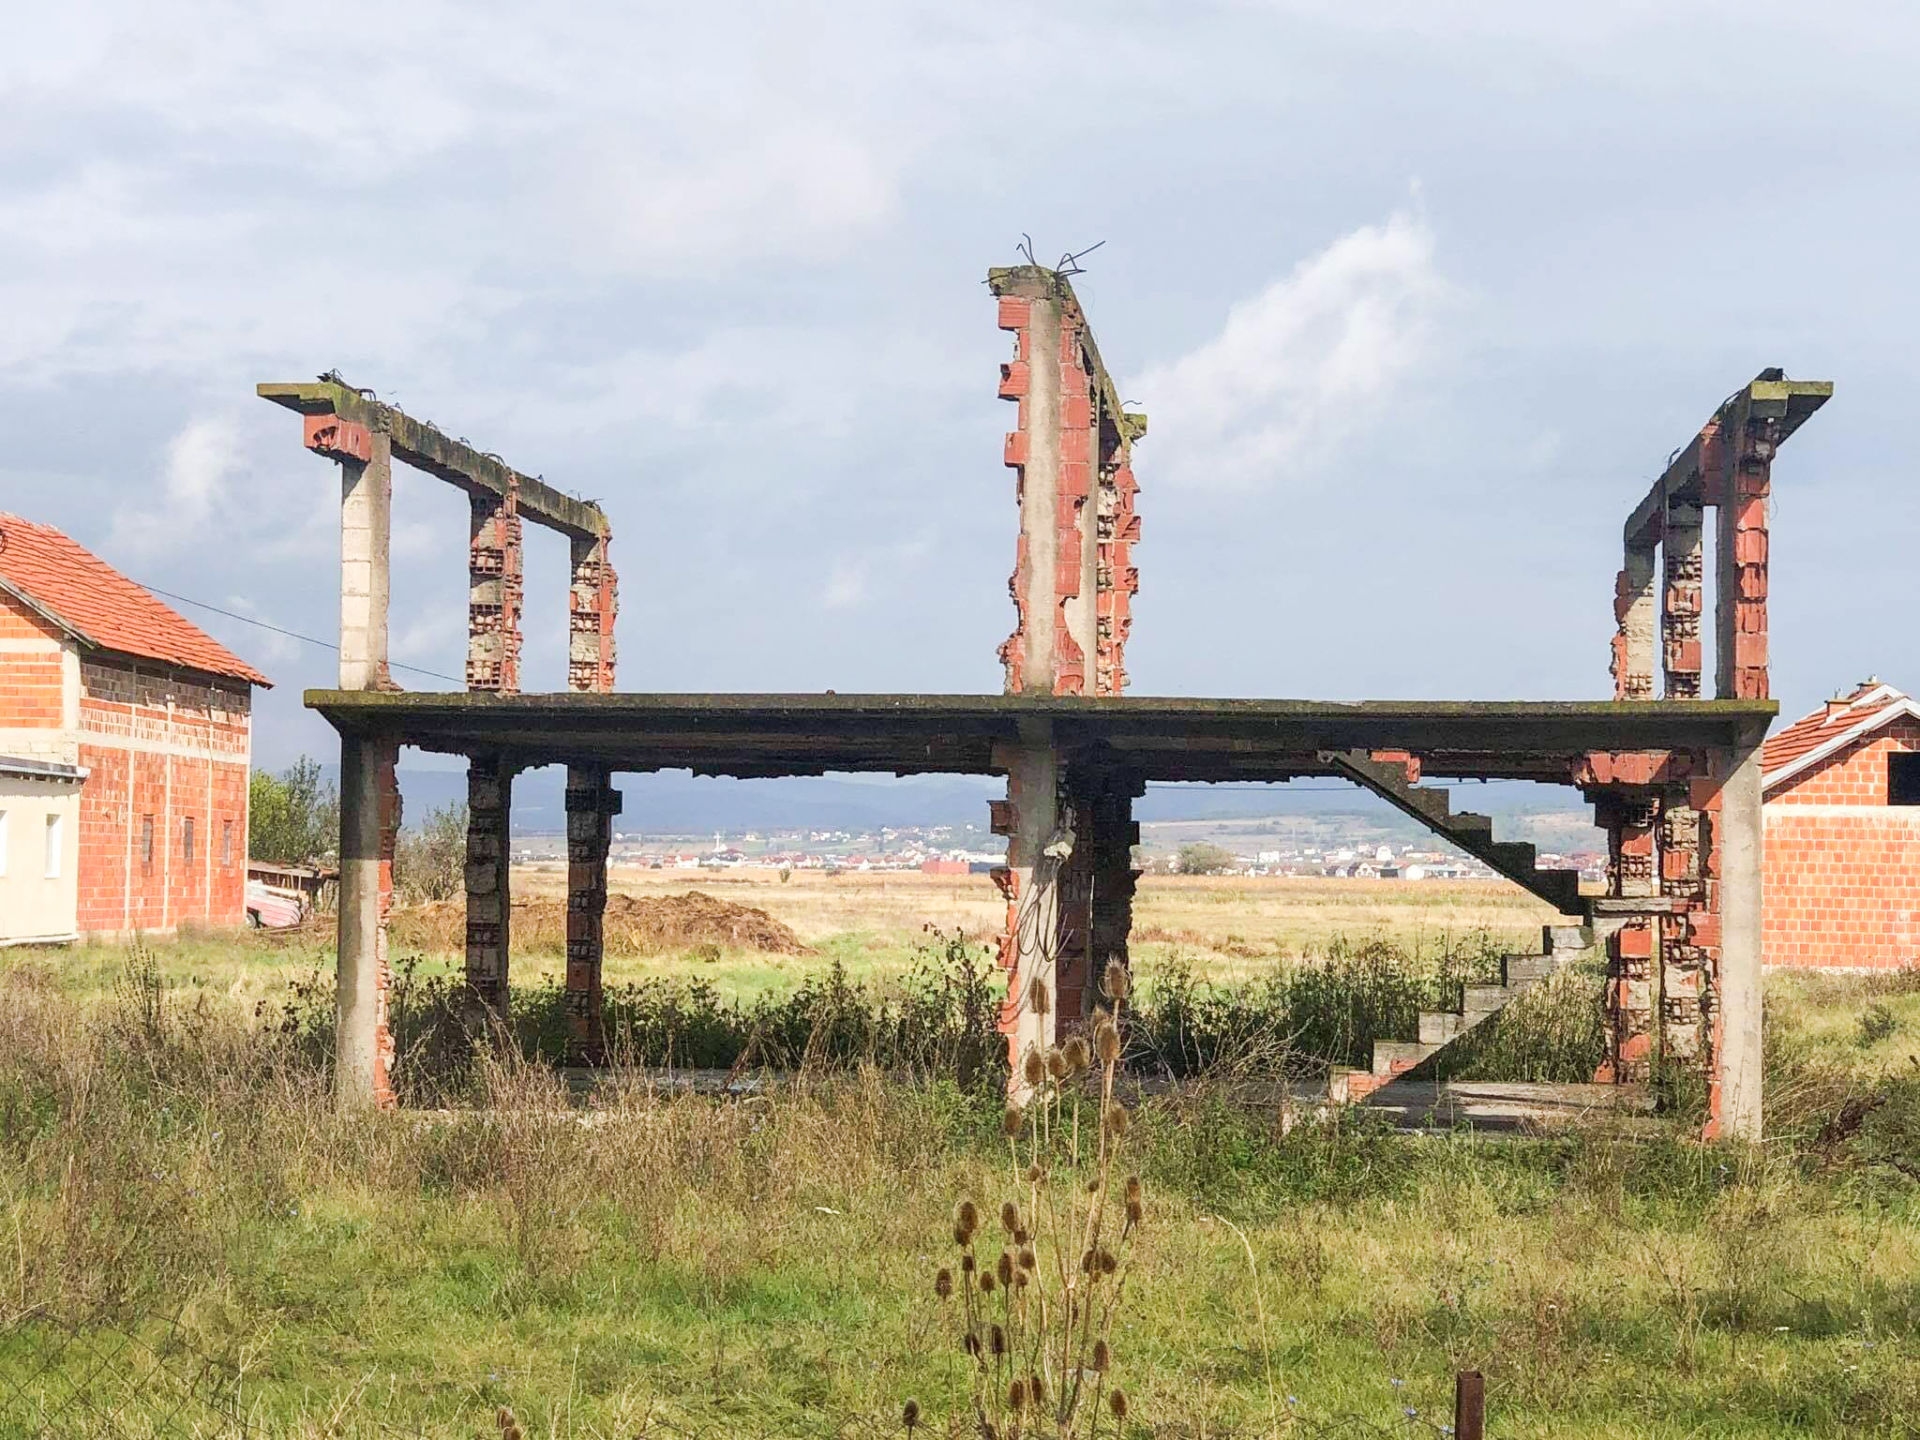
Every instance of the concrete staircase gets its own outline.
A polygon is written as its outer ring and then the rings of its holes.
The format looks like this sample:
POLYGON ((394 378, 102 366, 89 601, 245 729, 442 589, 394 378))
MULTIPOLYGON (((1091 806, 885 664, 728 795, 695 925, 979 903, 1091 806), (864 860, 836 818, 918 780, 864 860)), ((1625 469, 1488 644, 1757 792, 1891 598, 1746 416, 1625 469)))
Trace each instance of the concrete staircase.
POLYGON ((1336 1103, 1358 1102, 1396 1080, 1413 1073, 1441 1051, 1484 1023, 1533 986, 1546 982, 1556 971, 1591 954, 1598 942, 1593 926, 1544 926, 1540 953, 1509 954, 1502 959, 1502 983, 1495 985, 1470 985, 1463 987, 1462 1002, 1458 1010, 1420 1012, 1417 1040, 1374 1042, 1371 1068, 1334 1067, 1329 1076, 1329 1097, 1336 1103))
POLYGON ((1336 772, 1366 788, 1445 839, 1567 915, 1584 918, 1587 912, 1579 891, 1579 873, 1569 870, 1536 870, 1536 847, 1523 842, 1503 842, 1493 839, 1491 817, 1470 812, 1452 812, 1450 794, 1445 788, 1417 786, 1409 780, 1409 763, 1359 750, 1319 752, 1319 759, 1336 772))

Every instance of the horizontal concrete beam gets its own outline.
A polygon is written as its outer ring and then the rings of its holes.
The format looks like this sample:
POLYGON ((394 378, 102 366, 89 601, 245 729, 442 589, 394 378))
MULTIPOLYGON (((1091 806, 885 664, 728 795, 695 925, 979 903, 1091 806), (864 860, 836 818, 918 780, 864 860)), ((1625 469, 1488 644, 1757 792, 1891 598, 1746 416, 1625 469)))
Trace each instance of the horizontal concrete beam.
POLYGON ((1717 504, 1717 487, 1730 455, 1718 442, 1744 415, 1781 420, 1781 441, 1791 436, 1833 393, 1832 381, 1788 381, 1780 369, 1771 367, 1724 401, 1696 435, 1674 457, 1626 522, 1624 536, 1628 548, 1656 543, 1668 500, 1687 499, 1703 504, 1717 504))
POLYGON ((502 461, 413 418, 340 382, 325 381, 258 384, 257 395, 305 416, 333 414, 350 423, 389 432, 393 458, 470 491, 504 495, 517 484, 519 516, 572 537, 592 539, 610 535, 610 525, 598 505, 568 496, 538 479, 518 473, 502 461))
POLYGON ((308 691, 305 701, 345 734, 384 734, 441 753, 505 752, 519 765, 593 763, 633 772, 675 768, 730 775, 815 774, 828 771, 1004 774, 992 756, 1032 721, 1046 721, 1063 753, 1101 754, 1144 780, 1272 780, 1334 773, 1319 752, 1357 748, 1406 748, 1422 754, 1429 775, 1539 778, 1570 783, 1574 767, 1588 750, 1709 749, 1728 745, 1778 713, 1772 701, 1705 701, 1678 706, 1654 702, 1328 702, 1273 700, 956 695, 602 694, 571 692, 512 696, 478 693, 308 691))

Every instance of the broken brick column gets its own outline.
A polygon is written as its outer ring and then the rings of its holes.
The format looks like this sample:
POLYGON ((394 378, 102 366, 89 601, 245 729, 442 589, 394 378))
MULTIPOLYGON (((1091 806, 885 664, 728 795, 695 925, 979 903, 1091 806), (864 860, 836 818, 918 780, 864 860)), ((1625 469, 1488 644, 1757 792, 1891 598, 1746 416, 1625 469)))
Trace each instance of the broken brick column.
POLYGON ((1693 807, 1693 786, 1689 784, 1669 787, 1660 796, 1658 827, 1658 864, 1661 896, 1673 907, 1659 918, 1655 1002, 1658 1009, 1657 1055, 1661 1063, 1676 1070, 1706 1066, 1711 1057, 1710 1039, 1705 1028, 1715 953, 1706 943, 1711 937, 1699 923, 1709 906, 1703 848, 1709 842, 1700 812, 1693 807))
POLYGON ((1091 945, 1092 979, 1081 1014, 1088 1015, 1098 996, 1094 993, 1109 961, 1116 961, 1124 968, 1130 968, 1129 946, 1133 901, 1139 873, 1133 866, 1133 851, 1139 840, 1139 825, 1132 817, 1133 800, 1144 792, 1144 785, 1135 775, 1111 774, 1093 800, 1088 828, 1091 853, 1091 945))
POLYGON ((508 694, 519 694, 520 618, 523 600, 522 522, 518 512, 517 487, 510 483, 504 495, 479 490, 471 494, 470 541, 469 638, 466 680, 468 689, 508 694))
MULTIPOLYGON (((1608 940, 1609 971, 1603 998, 1608 1038, 1608 1056, 1595 1078, 1602 1083, 1640 1082, 1650 1079, 1654 1021, 1653 972, 1656 934, 1650 913, 1623 917, 1608 940)), ((1655 844, 1658 804, 1645 790, 1618 788, 1601 792, 1595 799, 1595 823, 1609 836, 1608 893, 1614 899, 1652 898, 1656 893, 1655 844)))
POLYGON ((591 539, 577 536, 571 540, 571 577, 569 603, 568 689, 579 692, 606 693, 613 689, 615 660, 614 630, 618 605, 617 576, 608 556, 610 537, 602 535, 591 539))
POLYGON ((1141 521, 1134 508, 1139 488, 1130 463, 1131 445, 1145 430, 1146 416, 1103 412, 1100 432, 1101 458, 1096 505, 1096 568, 1094 580, 1096 634, 1094 692, 1098 696, 1122 695, 1128 682, 1124 651, 1131 627, 1131 604, 1139 586, 1139 572, 1132 562, 1132 547, 1140 538, 1141 521))
POLYGON ((1702 609, 1703 555, 1701 506, 1695 501, 1675 498, 1668 501, 1663 522, 1662 547, 1665 573, 1661 607, 1664 674, 1664 699, 1701 699, 1703 665, 1700 632, 1702 609))
MULTIPOLYGON (((597 1064, 605 1057, 602 994, 604 923, 613 817, 621 811, 621 798, 606 766, 572 763, 567 767, 566 794, 568 858, 567 952, 564 1001, 569 1025, 569 1057, 574 1063, 597 1064)), ((614 686, 617 576, 608 556, 609 535, 572 538, 569 607, 568 688, 578 693, 609 693, 614 686)))
POLYGON ((468 777, 468 823, 465 872, 465 985, 479 1024, 505 1023, 509 1017, 511 916, 510 849, 511 795, 514 769, 504 757, 496 753, 470 757, 468 777))
POLYGON ((621 797, 611 784, 610 772, 601 766, 569 765, 567 776, 566 801, 569 881, 568 890, 565 991, 564 999, 569 1029, 569 1056, 573 1063, 598 1064, 605 1056, 602 1007, 602 975, 608 858, 612 837, 612 820, 621 810, 621 797))
POLYGON ((1615 685, 1614 697, 1618 702, 1655 699, 1656 629, 1661 600, 1656 584, 1656 550, 1650 542, 1627 546, 1623 566, 1616 578, 1614 608, 1616 631, 1612 644, 1610 671, 1615 685))
POLYGON ((1768 594, 1770 465, 1780 443, 1781 421, 1777 416, 1754 416, 1749 409, 1736 414, 1731 453, 1717 510, 1716 695, 1729 699, 1768 699, 1768 594))

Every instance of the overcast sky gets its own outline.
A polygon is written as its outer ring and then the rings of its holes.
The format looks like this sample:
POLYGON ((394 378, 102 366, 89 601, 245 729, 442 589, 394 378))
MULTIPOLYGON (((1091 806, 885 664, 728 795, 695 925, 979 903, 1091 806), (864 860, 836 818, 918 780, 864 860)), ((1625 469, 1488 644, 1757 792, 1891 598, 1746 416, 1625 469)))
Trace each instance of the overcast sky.
MULTIPOLYGON (((1908 3, 1345 3, 658 5, 401 4, 197 5, 192 24, 134 5, 42 6, 12 17, 0 75, 0 506, 60 526, 141 581, 327 639, 337 632, 337 479, 252 386, 339 368, 348 379, 609 510, 621 578, 620 686, 656 690, 997 690, 1016 520, 995 366, 1008 348, 981 280, 1029 232, 1042 259, 1105 240, 1075 283, 1125 395, 1152 417, 1137 459, 1145 537, 1130 663, 1135 693, 1363 698, 1603 698, 1621 520, 1722 396, 1769 364, 1838 388, 1775 466, 1772 614, 1775 692, 1792 713, 1869 672, 1920 689, 1912 581, 1920 518, 1910 417, 1920 363, 1920 8, 1908 3)), ((436 480, 396 470, 394 659, 456 676, 464 655, 465 501, 436 480)), ((183 606, 276 681, 255 730, 263 764, 334 749, 298 692, 333 680, 331 654, 183 606)), ((525 688, 564 684, 565 543, 529 528, 525 688)))

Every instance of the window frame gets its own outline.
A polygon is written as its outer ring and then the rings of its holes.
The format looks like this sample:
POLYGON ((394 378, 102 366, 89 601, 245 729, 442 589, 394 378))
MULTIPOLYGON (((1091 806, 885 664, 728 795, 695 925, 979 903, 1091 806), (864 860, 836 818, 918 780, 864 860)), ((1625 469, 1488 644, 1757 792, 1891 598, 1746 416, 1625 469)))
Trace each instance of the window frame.
POLYGON ((64 814, 56 810, 47 812, 43 818, 43 834, 45 841, 45 853, 43 878, 51 880, 61 879, 63 874, 64 846, 64 814))
POLYGON ((1889 807, 1906 808, 1920 806, 1920 750, 1888 752, 1886 803, 1889 807), (1898 780, 1895 772, 1900 772, 1898 780))

